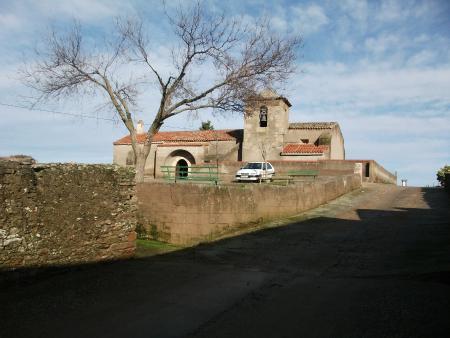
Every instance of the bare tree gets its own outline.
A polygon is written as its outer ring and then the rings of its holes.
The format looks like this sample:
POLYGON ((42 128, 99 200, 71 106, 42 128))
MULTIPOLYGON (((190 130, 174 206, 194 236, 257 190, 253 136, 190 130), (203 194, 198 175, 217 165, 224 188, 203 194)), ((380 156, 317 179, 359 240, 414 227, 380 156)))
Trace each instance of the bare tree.
POLYGON ((41 94, 40 99, 51 99, 99 91, 105 93, 107 100, 130 133, 132 146, 135 156, 137 182, 143 182, 145 162, 150 152, 153 137, 159 130, 166 119, 184 112, 191 112, 209 108, 217 112, 244 112, 244 104, 252 101, 262 89, 283 83, 294 71, 296 51, 301 42, 299 37, 291 37, 283 38, 271 33, 268 20, 262 20, 254 25, 245 25, 235 18, 228 19, 224 16, 212 16, 207 13, 201 4, 199 3, 189 8, 166 15, 179 44, 172 49, 173 72, 165 76, 157 68, 155 60, 151 57, 149 40, 143 22, 135 18, 118 20, 115 33, 109 44, 108 50, 95 53, 84 46, 80 26, 75 24, 70 32, 63 34, 52 33, 46 42, 45 53, 38 53, 41 60, 24 70, 26 82, 41 94), (160 92, 159 107, 148 130, 143 144, 139 144, 133 116, 133 109, 145 83, 143 76, 126 78, 116 69, 130 63, 137 63, 143 65, 156 82, 160 92), (202 67, 208 67, 214 76, 209 80, 195 81, 194 74, 202 67))

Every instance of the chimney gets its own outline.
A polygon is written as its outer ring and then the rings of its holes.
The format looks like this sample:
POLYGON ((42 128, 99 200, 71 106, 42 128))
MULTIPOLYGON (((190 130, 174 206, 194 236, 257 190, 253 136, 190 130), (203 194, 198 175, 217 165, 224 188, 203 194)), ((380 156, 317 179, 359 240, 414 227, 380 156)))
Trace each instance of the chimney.
POLYGON ((141 120, 140 119, 137 123, 136 130, 137 134, 141 134, 145 133, 144 126, 144 122, 141 120))

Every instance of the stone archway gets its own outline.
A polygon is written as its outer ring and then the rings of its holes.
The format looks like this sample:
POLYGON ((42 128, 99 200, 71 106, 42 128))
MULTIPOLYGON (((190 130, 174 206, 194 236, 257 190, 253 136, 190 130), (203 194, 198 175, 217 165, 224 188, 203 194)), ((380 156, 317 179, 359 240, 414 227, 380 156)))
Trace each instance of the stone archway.
POLYGON ((164 161, 164 165, 169 166, 175 167, 175 176, 182 179, 187 177, 189 174, 189 167, 197 163, 193 155, 189 152, 182 149, 178 149, 171 152, 164 161))

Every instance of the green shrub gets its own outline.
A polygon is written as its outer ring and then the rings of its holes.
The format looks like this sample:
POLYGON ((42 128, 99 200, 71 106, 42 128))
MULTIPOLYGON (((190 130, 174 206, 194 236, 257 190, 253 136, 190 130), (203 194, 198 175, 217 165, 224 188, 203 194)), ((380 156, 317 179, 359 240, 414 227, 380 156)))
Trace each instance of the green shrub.
POLYGON ((437 179, 442 187, 443 186, 445 185, 445 174, 450 174, 450 167, 449 165, 445 165, 445 166, 439 169, 437 173, 437 179))

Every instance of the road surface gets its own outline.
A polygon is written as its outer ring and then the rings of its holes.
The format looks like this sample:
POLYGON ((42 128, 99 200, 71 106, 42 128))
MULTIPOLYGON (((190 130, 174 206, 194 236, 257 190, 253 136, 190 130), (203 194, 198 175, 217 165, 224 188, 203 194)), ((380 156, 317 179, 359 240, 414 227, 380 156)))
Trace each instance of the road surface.
POLYGON ((401 188, 388 185, 371 184, 358 191, 279 226, 164 255, 60 270, 2 282, 0 293, 0 337, 266 337, 450 337, 450 217, 448 196, 440 189, 401 188))

